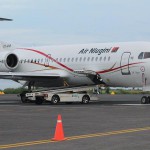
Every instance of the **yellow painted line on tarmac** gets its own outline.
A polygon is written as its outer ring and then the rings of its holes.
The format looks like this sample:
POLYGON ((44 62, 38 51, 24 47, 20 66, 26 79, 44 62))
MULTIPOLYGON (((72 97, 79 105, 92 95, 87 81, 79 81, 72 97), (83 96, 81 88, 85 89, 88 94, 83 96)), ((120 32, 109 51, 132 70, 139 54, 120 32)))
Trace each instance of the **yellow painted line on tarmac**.
POLYGON ((27 142, 19 143, 4 145, 0 145, 0 149, 2 149, 15 148, 19 147, 30 146, 44 144, 52 142, 56 142, 55 141, 51 141, 49 138, 49 140, 45 140, 35 141, 27 142))
MULTIPOLYGON (((108 136, 115 135, 123 134, 132 133, 144 131, 146 131, 150 130, 150 127, 144 127, 142 128, 136 128, 124 130, 119 130, 107 132, 99 133, 92 134, 82 135, 76 136, 66 137, 66 141, 76 140, 81 139, 91 138, 98 137, 108 136)), ((47 140, 41 140, 37 141, 25 142, 12 144, 0 145, 0 149, 6 149, 13 148, 22 147, 29 146, 38 145, 50 143, 55 143, 59 141, 53 141, 49 139, 47 140)))
POLYGON ((117 135, 121 134, 132 133, 137 132, 150 130, 150 127, 146 127, 142 128, 138 128, 132 129, 122 130, 107 132, 101 133, 91 134, 76 136, 68 137, 67 140, 73 140, 86 138, 99 137, 106 136, 117 135))

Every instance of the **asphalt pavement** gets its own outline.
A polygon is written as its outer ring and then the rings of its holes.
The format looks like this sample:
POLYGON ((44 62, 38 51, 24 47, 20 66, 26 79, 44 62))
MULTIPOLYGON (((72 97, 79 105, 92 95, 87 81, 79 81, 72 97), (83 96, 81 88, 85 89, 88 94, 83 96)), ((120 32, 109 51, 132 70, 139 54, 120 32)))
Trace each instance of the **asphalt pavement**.
POLYGON ((24 104, 20 103, 20 98, 15 95, 0 95, 0 149, 23 150, 50 150, 64 150, 68 149, 75 150, 120 150, 134 150, 132 149, 141 150, 149 150, 150 148, 150 106, 149 104, 144 105, 140 104, 140 100, 143 95, 98 95, 99 101, 94 101, 86 105, 78 103, 69 104, 69 105, 63 103, 56 105, 51 105, 48 103, 41 105, 35 105, 34 103, 24 104), (54 136, 54 135, 58 113, 62 115, 63 126, 66 139, 65 141, 57 142, 51 140, 54 136))

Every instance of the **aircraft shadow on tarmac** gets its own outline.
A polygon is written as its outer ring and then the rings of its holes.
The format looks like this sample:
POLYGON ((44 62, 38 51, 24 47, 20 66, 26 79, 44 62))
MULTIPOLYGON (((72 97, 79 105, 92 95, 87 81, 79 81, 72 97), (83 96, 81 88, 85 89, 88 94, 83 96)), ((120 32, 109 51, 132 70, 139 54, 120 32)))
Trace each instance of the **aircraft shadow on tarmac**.
POLYGON ((41 105, 36 105, 34 102, 30 103, 24 103, 26 104, 21 103, 20 99, 21 98, 16 95, 2 95, 4 96, 0 96, 0 105, 12 105, 29 106, 49 106, 47 105, 54 106, 59 106, 63 105, 70 106, 83 106, 87 107, 85 106, 100 105, 112 105, 119 104, 117 105, 122 104, 140 104, 140 100, 142 96, 140 95, 117 95, 113 96, 109 95, 99 95, 98 98, 100 100, 96 100, 98 101, 91 100, 89 104, 82 104, 78 102, 77 104, 77 102, 75 103, 76 102, 69 104, 71 103, 67 104, 64 102, 53 105, 49 102, 45 102, 41 105))
POLYGON ((82 104, 77 102, 71 103, 64 103, 66 102, 62 103, 64 102, 61 103, 61 102, 57 104, 52 104, 48 102, 46 102, 41 105, 36 105, 34 102, 30 103, 26 103, 24 104, 19 101, 0 101, 0 105, 13 105, 28 106, 49 106, 47 105, 52 106, 59 106, 63 105, 64 107, 64 105, 69 106, 85 106, 100 105, 112 105, 119 104, 117 105, 122 104, 140 104, 140 101, 99 101, 97 102, 98 101, 91 102, 88 104, 82 104))

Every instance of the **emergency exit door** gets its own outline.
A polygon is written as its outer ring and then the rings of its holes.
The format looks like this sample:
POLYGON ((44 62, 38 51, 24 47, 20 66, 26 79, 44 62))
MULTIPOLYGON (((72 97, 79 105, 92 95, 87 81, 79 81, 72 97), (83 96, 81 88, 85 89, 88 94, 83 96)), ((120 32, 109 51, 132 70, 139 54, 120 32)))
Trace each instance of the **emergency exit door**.
POLYGON ((130 74, 130 69, 129 62, 131 53, 129 52, 124 52, 121 57, 120 68, 121 66, 121 71, 122 75, 130 75, 131 73, 130 74))

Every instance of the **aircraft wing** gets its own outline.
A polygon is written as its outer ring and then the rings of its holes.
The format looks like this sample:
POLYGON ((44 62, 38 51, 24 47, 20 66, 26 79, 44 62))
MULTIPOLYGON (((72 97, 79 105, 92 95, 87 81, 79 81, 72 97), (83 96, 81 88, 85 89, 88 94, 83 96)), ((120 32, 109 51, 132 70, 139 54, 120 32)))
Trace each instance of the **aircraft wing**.
POLYGON ((32 79, 37 80, 44 79, 42 80, 47 79, 53 79, 60 78, 60 75, 56 73, 51 73, 35 72, 0 72, 0 77, 1 79, 5 79, 20 80, 32 80, 32 79))

